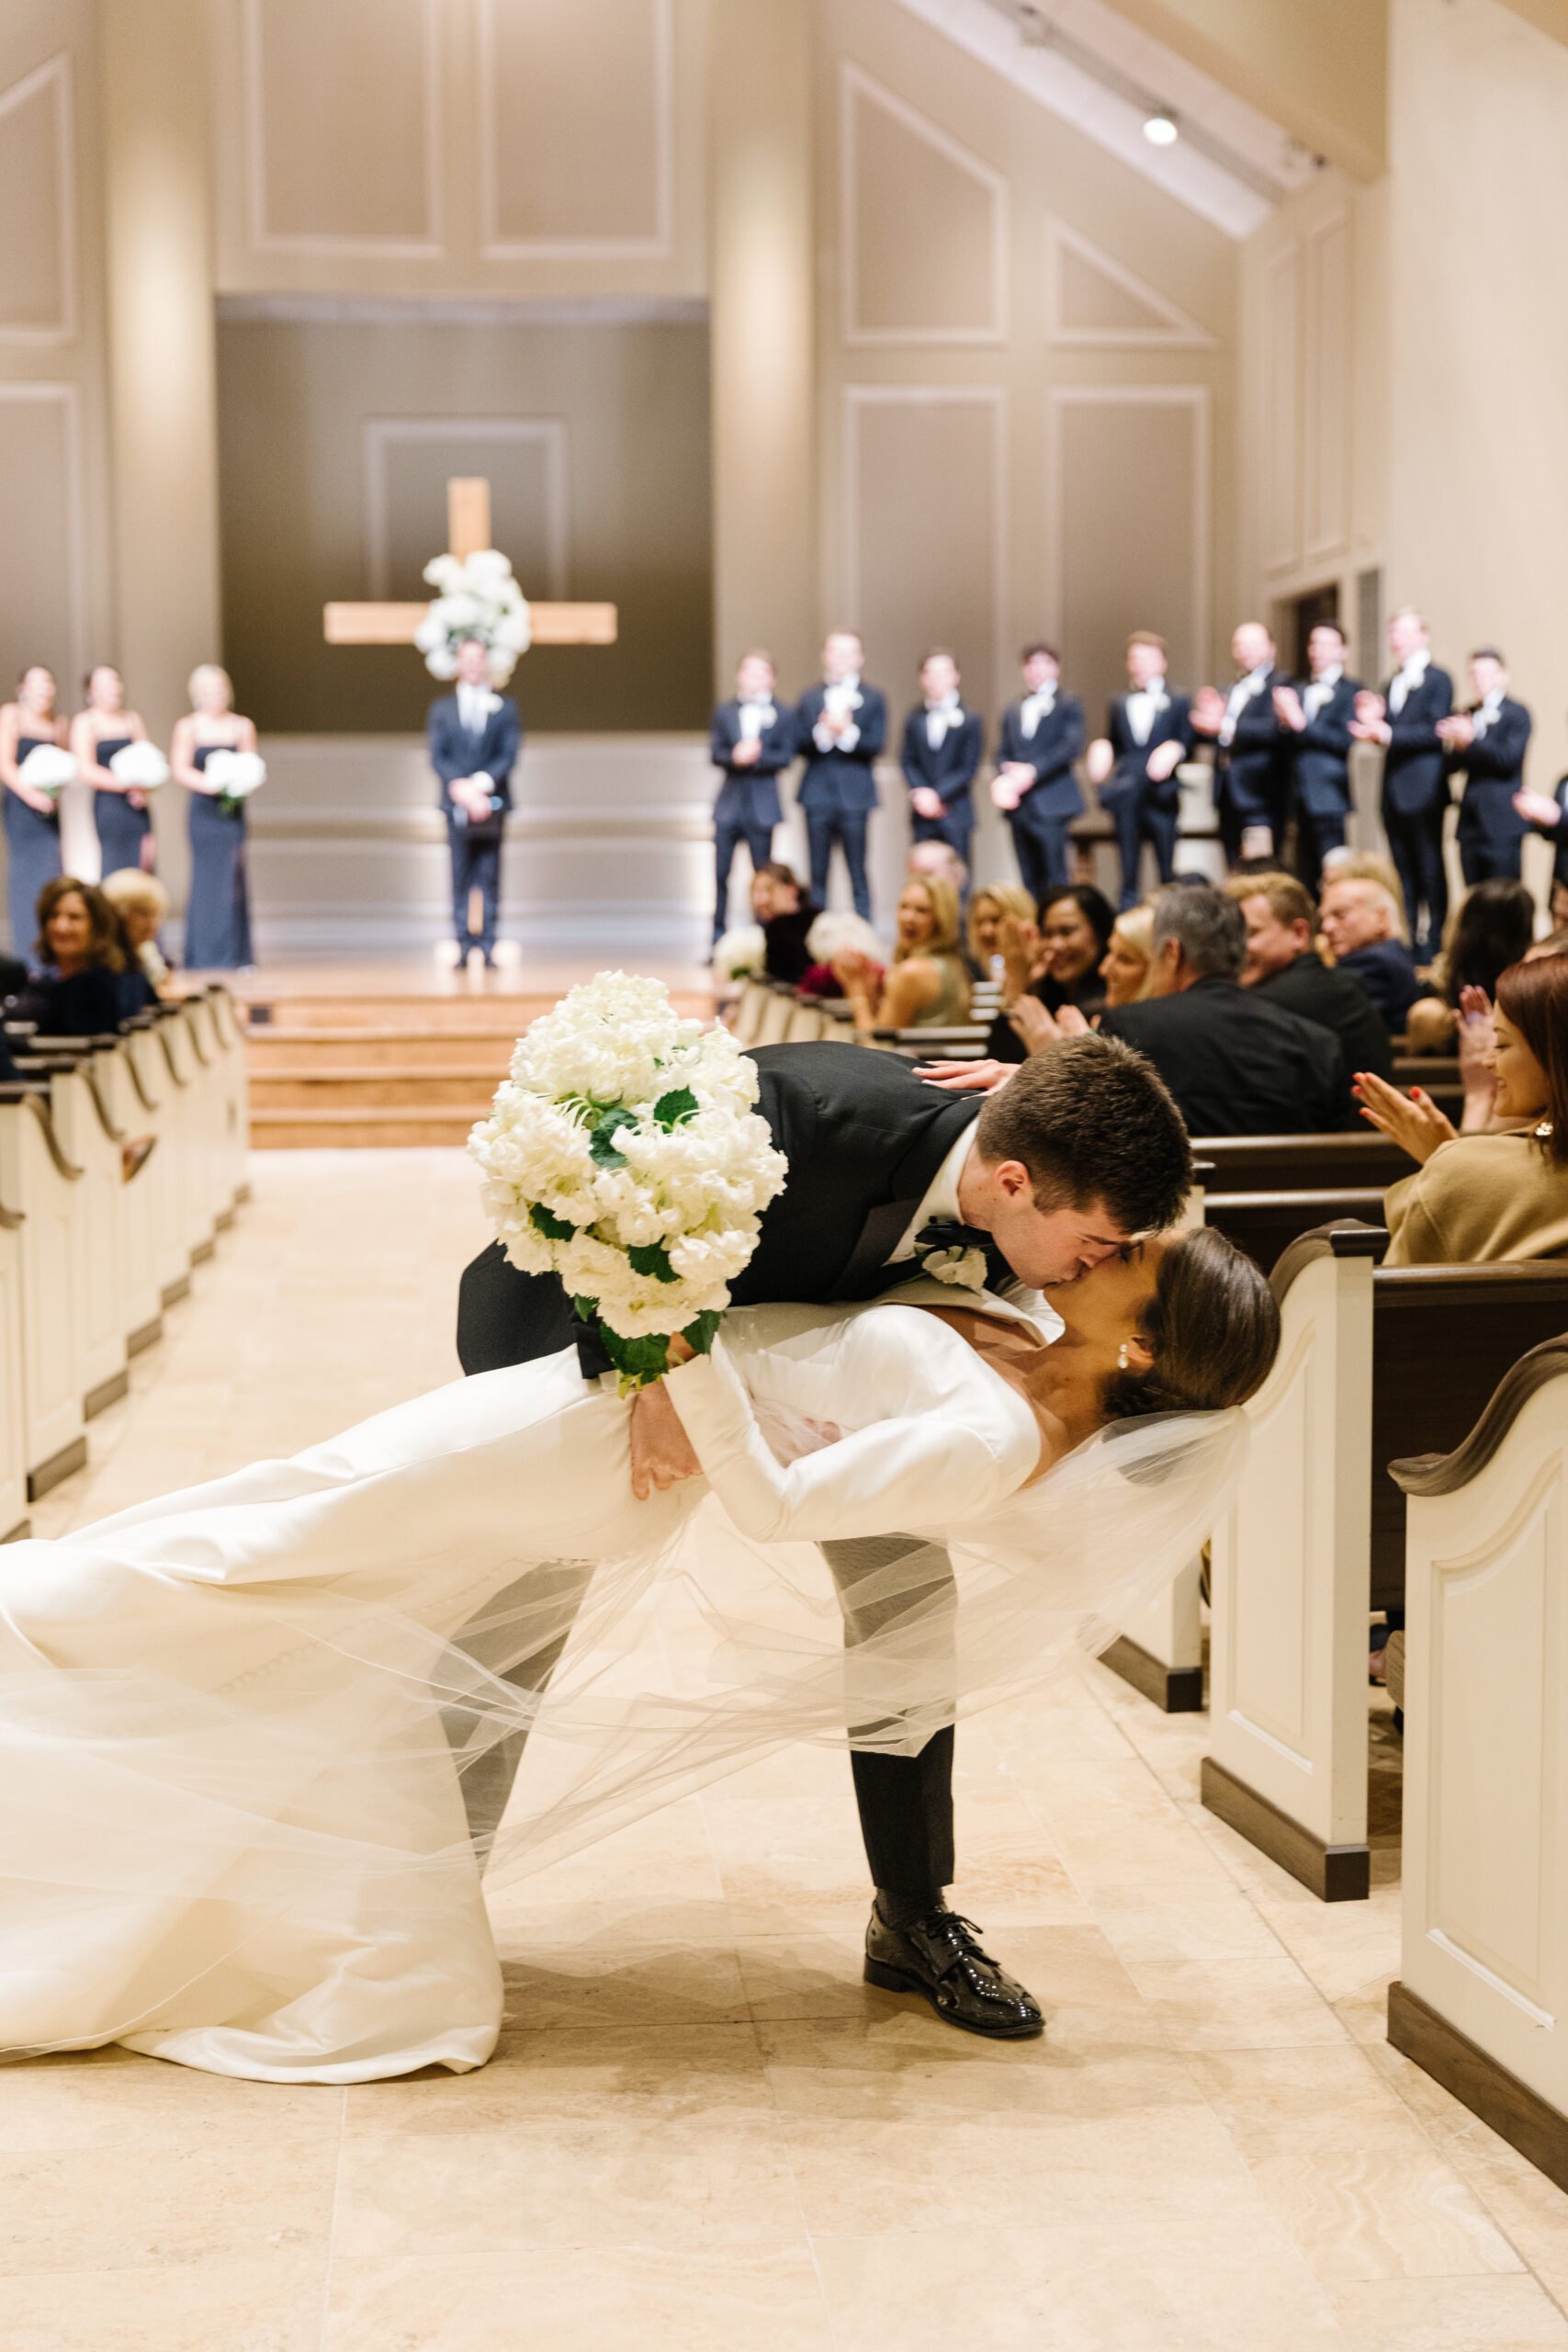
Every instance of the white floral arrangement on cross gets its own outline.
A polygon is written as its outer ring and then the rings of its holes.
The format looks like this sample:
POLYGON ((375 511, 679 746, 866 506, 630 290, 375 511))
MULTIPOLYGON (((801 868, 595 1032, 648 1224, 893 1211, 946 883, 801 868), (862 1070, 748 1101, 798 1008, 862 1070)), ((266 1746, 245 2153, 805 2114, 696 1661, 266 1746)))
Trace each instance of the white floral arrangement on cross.
POLYGON ((679 1016, 662 982, 610 971, 575 988, 520 1039, 489 1118, 475 1125, 468 1148, 482 1172, 481 1199, 510 1262, 527 1273, 558 1273, 581 1319, 596 1329, 623 1393, 658 1379, 668 1367, 670 1338, 680 1332, 697 1353, 709 1351, 734 1280, 754 1254, 762 1210, 784 1188, 788 1166, 755 1107, 758 1071, 728 1033, 679 1016))
POLYGON ((530 610, 506 557, 496 549, 484 549, 462 559, 448 553, 437 557, 424 567, 423 579, 438 591, 414 634, 414 644, 424 654, 427 670, 437 678, 446 682, 457 676, 458 647, 468 639, 477 639, 488 648, 490 683, 494 689, 506 685, 518 658, 531 644, 530 610))

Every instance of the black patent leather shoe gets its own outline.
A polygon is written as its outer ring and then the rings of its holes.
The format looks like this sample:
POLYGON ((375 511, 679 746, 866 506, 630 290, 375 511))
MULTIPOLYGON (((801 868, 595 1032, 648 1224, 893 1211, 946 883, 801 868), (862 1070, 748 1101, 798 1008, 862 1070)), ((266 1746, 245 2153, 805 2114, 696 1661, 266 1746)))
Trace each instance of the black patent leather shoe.
POLYGON ((975 1925, 955 1912, 936 1909, 897 1928, 888 1925, 874 1904, 866 1936, 865 1981, 884 1990, 920 1994, 945 2022, 998 2040, 1034 2038, 1044 2032, 1043 2016, 1035 1999, 980 1948, 975 1925))

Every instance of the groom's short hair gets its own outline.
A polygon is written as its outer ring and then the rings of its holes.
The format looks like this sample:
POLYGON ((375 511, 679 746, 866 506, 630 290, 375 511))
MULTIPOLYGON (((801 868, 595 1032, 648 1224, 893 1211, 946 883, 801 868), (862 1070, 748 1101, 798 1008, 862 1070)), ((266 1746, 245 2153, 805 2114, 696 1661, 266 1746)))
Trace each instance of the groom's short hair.
POLYGON ((1028 1170, 1036 1204, 1042 1211, 1101 1204, 1126 1234, 1170 1227, 1179 1215, 1192 1182, 1191 1148, 1177 1104, 1149 1061, 1121 1041, 1092 1035, 1064 1039, 1028 1059, 1001 1089, 987 1097, 976 1125, 976 1148, 988 1163, 1017 1159, 1028 1170))

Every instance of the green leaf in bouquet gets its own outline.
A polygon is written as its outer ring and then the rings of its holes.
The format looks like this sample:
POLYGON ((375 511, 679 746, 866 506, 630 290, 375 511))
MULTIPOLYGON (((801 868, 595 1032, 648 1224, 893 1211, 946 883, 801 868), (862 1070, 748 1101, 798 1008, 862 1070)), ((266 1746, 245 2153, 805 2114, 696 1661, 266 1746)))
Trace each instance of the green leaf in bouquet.
POLYGON ((618 1374, 620 1394, 625 1395, 633 1388, 657 1381, 668 1368, 668 1338, 661 1334, 634 1339, 624 1338, 602 1321, 598 1325, 599 1333, 612 1366, 618 1374))
POLYGON ((625 1105, 616 1105, 595 1123, 590 1145, 591 1157, 596 1165, 608 1170, 617 1169, 626 1165, 626 1156, 616 1148, 615 1139, 617 1133, 624 1126, 637 1124, 637 1114, 625 1105))
POLYGON ((682 1331, 682 1335, 697 1355, 708 1355, 722 1318, 722 1310, 711 1309, 702 1311, 682 1331))
POLYGON ((657 1125, 667 1131, 695 1115, 699 1107, 697 1098, 690 1087, 682 1087, 664 1093, 654 1104, 653 1116, 657 1125))
POLYGON ((530 1224, 545 1238, 558 1241, 569 1241, 576 1236, 577 1228, 571 1223, 556 1216, 536 1202, 529 1211, 530 1224))
POLYGON ((628 1247, 626 1252, 628 1261, 634 1272, 643 1277, 652 1277, 662 1283, 671 1283, 677 1282, 680 1278, 672 1268, 665 1243, 659 1242, 650 1245, 628 1247))

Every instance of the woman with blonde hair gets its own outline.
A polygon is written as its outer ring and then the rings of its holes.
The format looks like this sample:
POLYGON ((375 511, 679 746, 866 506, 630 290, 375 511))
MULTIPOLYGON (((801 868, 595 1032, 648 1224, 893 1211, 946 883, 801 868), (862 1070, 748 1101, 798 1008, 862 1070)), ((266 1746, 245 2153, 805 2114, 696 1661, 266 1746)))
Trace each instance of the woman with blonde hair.
POLYGON ((1105 1003, 1108 1010, 1141 1001, 1148 997, 1153 972, 1153 908, 1147 904, 1121 911, 1112 928, 1105 955, 1099 967, 1099 975, 1105 984, 1105 1003))
POLYGON ((891 967, 881 975, 872 958, 857 950, 845 950, 833 961, 839 982, 852 1007, 856 1029, 952 1026, 968 1020, 971 985, 959 951, 960 901, 953 884, 931 876, 908 877, 898 901, 896 942, 891 967))
POLYGON ((186 922, 185 964, 197 969, 234 969, 253 963, 245 862, 246 822, 243 799, 230 795, 220 778, 209 778, 206 772, 212 755, 221 752, 256 754, 256 730, 253 721, 233 713, 231 683, 221 666, 205 662, 192 672, 187 687, 193 709, 175 726, 170 746, 171 774, 191 795, 189 822, 192 865, 186 922))
POLYGON ((131 956, 153 996, 160 995, 170 970, 159 946, 158 934, 170 909, 167 891, 155 875, 130 866, 107 875, 100 888, 120 919, 131 956))
POLYGON ((1010 947, 1016 947, 1022 926, 1035 924, 1037 902, 1022 884, 999 883, 977 888, 970 897, 965 941, 972 964, 984 977, 998 977, 998 961, 1005 962, 1010 947))

